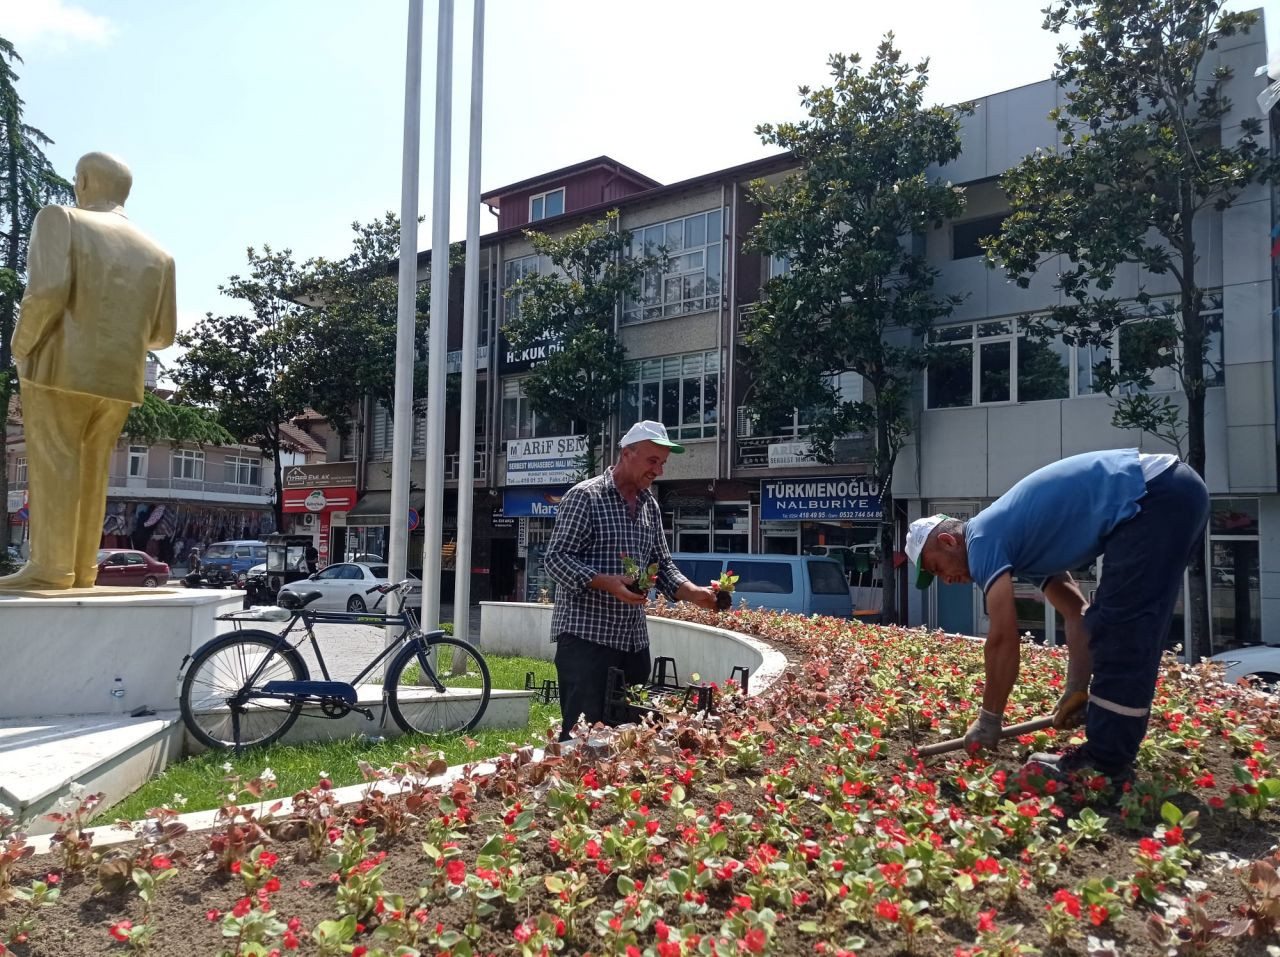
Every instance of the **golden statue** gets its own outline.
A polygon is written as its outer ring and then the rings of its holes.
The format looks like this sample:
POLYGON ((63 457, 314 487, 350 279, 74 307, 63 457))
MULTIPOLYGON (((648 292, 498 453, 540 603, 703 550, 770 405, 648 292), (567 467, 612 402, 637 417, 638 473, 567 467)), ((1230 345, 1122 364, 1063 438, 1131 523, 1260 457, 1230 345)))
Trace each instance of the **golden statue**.
POLYGON ((147 351, 171 346, 177 330, 174 259, 127 219, 123 210, 133 179, 124 162, 98 151, 83 156, 76 165, 76 207, 48 206, 36 215, 29 244, 27 286, 11 343, 20 381, 28 466, 31 545, 29 562, 18 573, 0 578, 0 590, 62 589, 95 586, 111 455, 131 406, 142 404, 147 351))

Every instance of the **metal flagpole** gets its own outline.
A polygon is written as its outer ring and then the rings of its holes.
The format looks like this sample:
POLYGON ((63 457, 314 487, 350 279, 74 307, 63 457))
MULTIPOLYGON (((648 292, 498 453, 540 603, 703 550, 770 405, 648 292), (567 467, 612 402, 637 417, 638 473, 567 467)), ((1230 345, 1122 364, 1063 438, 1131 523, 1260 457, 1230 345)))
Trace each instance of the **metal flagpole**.
MULTIPOLYGON (((421 108, 421 69, 423 6, 422 0, 409 0, 406 63, 400 223, 400 247, 396 339, 393 449, 389 541, 389 578, 393 583, 402 580, 407 574, 408 542, 407 520, 413 422, 413 371, 416 321, 419 152, 421 108)), ((393 630, 388 628, 387 637, 391 640, 393 630)))
POLYGON ((476 346, 480 292, 479 271, 480 182, 483 92, 484 0, 474 0, 468 184, 467 191, 467 220, 459 439, 458 524, 454 601, 454 632, 457 637, 467 640, 469 632, 470 581, 474 488, 476 377, 476 346))
POLYGON ((444 426, 449 274, 450 131, 451 121, 453 31, 453 0, 439 0, 436 76, 436 109, 433 189, 430 327, 429 342, 427 432, 425 463, 425 481, 422 625, 429 630, 439 625, 444 470, 444 426))

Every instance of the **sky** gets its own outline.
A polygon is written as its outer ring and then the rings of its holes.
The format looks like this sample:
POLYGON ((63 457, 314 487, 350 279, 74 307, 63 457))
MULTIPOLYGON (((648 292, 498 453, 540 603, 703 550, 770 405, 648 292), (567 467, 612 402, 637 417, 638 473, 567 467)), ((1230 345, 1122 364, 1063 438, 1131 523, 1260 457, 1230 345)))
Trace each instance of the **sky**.
MULTIPOLYGON (((407 0, 0 0, 0 35, 14 43, 24 62, 16 65, 26 121, 55 140, 46 153, 68 179, 80 154, 99 149, 123 157, 135 175, 127 215, 176 256, 180 328, 188 328, 206 313, 233 314, 245 306, 219 294, 218 285, 244 268, 246 247, 291 248, 298 258, 344 255, 350 248, 351 225, 400 208, 407 0)), ((859 53, 869 59, 888 30, 909 61, 930 60, 930 100, 952 104, 1041 80, 1051 74, 1059 38, 1041 28, 1043 0, 774 0, 487 0, 481 189, 488 190, 604 153, 666 184, 775 153, 754 133, 757 124, 801 118, 798 86, 823 84, 832 52, 859 53)), ((450 233, 455 240, 465 236, 473 0, 455 2, 450 233)), ((438 4, 424 3, 420 204, 420 249, 430 245, 438 4)), ((1280 51, 1280 0, 1244 0, 1229 9, 1263 8, 1272 58, 1280 51)), ((497 221, 485 210, 480 228, 490 232, 497 221)))

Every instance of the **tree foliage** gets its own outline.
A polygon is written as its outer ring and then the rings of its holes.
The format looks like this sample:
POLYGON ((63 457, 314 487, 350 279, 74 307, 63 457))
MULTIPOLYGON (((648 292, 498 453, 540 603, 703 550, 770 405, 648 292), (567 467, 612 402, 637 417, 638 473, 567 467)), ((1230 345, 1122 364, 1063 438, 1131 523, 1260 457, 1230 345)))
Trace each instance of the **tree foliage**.
POLYGON ((225 445, 234 443, 236 439, 219 423, 217 412, 173 398, 167 399, 149 390, 144 393, 143 404, 130 410, 121 434, 136 444, 154 445, 159 443, 209 445, 225 445))
MULTIPOLYGON (((17 379, 11 352, 11 342, 19 303, 25 289, 26 254, 33 220, 40 208, 47 204, 71 202, 73 196, 72 184, 57 173, 42 149, 53 142, 43 131, 25 122, 22 100, 17 91, 18 76, 13 65, 22 62, 13 44, 0 36, 0 420, 7 421, 11 401, 16 392, 17 379)), ((7 449, 0 441, 0 503, 7 498, 7 449)), ((9 538, 8 514, 0 513, 0 549, 7 545, 9 538)))
POLYGON ((567 426, 570 420, 588 442, 586 471, 594 471, 596 452, 624 381, 625 350, 613 332, 614 318, 623 296, 634 294, 645 271, 661 267, 662 257, 631 255, 631 233, 619 230, 616 210, 600 221, 580 226, 559 240, 533 230, 526 233, 536 253, 550 261, 551 271, 524 276, 506 294, 511 305, 503 332, 517 350, 547 343, 548 357, 533 368, 522 384, 535 411, 567 426))
MULTIPOLYGON (((298 317, 292 371, 310 394, 309 404, 344 435, 351 429, 353 414, 365 396, 392 408, 394 403, 398 284, 397 273, 386 266, 399 260, 399 218, 390 212, 367 224, 352 223, 353 239, 351 253, 339 259, 313 258, 304 265, 304 301, 312 307, 310 314, 298 317)), ((430 286, 429 280, 417 286, 414 379, 415 413, 423 412, 426 395, 430 286)), ((462 243, 451 246, 451 264, 462 256, 462 243)))
POLYGON ((273 461, 276 528, 283 527, 281 450, 286 446, 280 427, 305 410, 311 395, 291 366, 296 349, 294 337, 307 308, 296 301, 303 276, 289 250, 275 251, 266 245, 261 252, 248 248, 248 276, 233 275, 218 291, 249 306, 248 313, 223 316, 208 313, 193 329, 178 334, 177 342, 184 350, 175 373, 180 398, 193 404, 217 409, 220 423, 239 443, 255 445, 273 461))
MULTIPOLYGON (((1057 34, 1066 28, 1079 34, 1075 45, 1061 47, 1054 75, 1066 103, 1051 113, 1060 139, 1057 150, 1033 153, 1001 179, 1012 208, 999 236, 987 242, 988 253, 1023 288, 1039 268, 1055 268, 1062 304, 1032 323, 1033 331, 1068 342, 1114 348, 1119 335, 1120 363, 1104 363, 1094 370, 1099 386, 1118 398, 1114 421, 1119 427, 1144 429, 1173 443, 1201 476, 1205 467, 1205 392, 1217 376, 1207 349, 1214 329, 1205 314, 1207 278, 1195 239, 1200 214, 1228 209, 1256 184, 1275 181, 1280 168, 1263 144, 1261 120, 1247 114, 1236 121, 1223 88, 1232 71, 1211 55, 1222 39, 1246 31, 1258 20, 1255 13, 1223 13, 1221 0, 1056 0, 1045 11, 1044 27, 1057 34), (1149 276, 1169 277, 1176 292, 1172 300, 1155 298, 1144 288, 1127 301, 1113 291, 1117 270, 1132 263, 1149 276), (1187 409, 1142 393, 1161 369, 1171 370, 1180 382, 1187 409)), ((1193 563, 1191 597, 1192 655, 1209 631, 1203 556, 1193 563)))
POLYGON ((960 152, 959 125, 969 107, 925 106, 929 64, 904 64, 890 33, 879 46, 874 62, 864 68, 858 55, 830 57, 831 86, 799 90, 807 119, 757 128, 764 142, 791 150, 801 168, 775 185, 754 183, 750 195, 764 210, 749 240, 754 248, 788 258, 789 272, 766 283, 758 308, 747 316, 745 337, 754 381, 749 401, 754 415, 764 423, 791 418, 795 408, 808 412, 811 439, 817 454, 830 462, 835 440, 852 432, 874 433, 871 464, 882 493, 881 547, 887 621, 896 617, 889 557, 894 551, 892 478, 897 456, 912 428, 912 380, 928 358, 923 338, 934 321, 949 314, 959 300, 933 291, 936 273, 912 240, 963 210, 964 195, 929 171, 954 159, 960 152), (842 397, 835 379, 847 371, 860 375, 867 389, 861 399, 842 397))

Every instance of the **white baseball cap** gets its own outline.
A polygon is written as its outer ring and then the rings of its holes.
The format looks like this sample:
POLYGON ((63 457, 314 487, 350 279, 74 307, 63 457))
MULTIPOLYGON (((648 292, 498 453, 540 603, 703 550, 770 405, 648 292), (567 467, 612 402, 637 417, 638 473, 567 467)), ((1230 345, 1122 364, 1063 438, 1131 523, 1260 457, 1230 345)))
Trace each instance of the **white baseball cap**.
POLYGON ((933 529, 939 524, 951 517, 944 514, 936 514, 929 517, 918 519, 910 524, 906 537, 905 550, 909 558, 917 567, 916 587, 920 589, 928 588, 934 580, 934 575, 923 569, 920 565, 920 556, 928 538, 933 529))
POLYGON ((625 447, 643 441, 650 441, 657 445, 669 448, 674 453, 684 453, 684 447, 670 440, 665 426, 660 422, 652 420, 644 420, 634 424, 623 437, 620 442, 620 447, 625 447))

